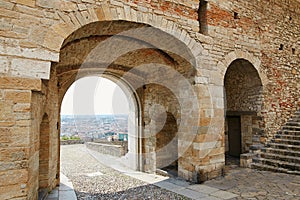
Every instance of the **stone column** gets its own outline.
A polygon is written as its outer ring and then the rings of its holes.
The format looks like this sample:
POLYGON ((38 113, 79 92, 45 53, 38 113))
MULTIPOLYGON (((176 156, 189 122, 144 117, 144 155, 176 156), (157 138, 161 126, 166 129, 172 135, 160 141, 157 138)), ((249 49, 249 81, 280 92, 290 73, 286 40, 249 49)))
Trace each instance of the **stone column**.
POLYGON ((33 111, 35 109, 37 114, 38 109, 33 102, 33 93, 36 92, 41 91, 41 79, 33 79, 10 77, 1 77, 0 80, 0 199, 24 198, 29 199, 37 199, 38 183, 38 166, 39 130, 39 125, 35 126, 34 121, 39 120, 34 118, 33 111))

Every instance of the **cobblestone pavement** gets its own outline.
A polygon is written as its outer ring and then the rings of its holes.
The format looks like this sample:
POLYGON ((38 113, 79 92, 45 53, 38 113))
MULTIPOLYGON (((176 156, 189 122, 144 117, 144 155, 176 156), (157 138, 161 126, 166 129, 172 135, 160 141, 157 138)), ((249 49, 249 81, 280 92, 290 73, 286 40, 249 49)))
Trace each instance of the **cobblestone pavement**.
POLYGON ((228 170, 228 174, 224 177, 218 178, 217 179, 205 182, 205 185, 223 190, 237 194, 239 197, 233 199, 241 200, 239 199, 260 200, 300 200, 300 176, 269 172, 267 171, 259 171, 251 169, 242 168, 236 167, 228 170))
POLYGON ((84 146, 72 145, 61 146, 61 171, 72 181, 78 200, 107 199, 131 199, 188 199, 188 198, 147 183, 122 174, 119 172, 105 166, 89 155, 84 146))
MULTIPOLYGON (((171 183, 175 180, 168 180, 153 184, 150 184, 140 180, 133 178, 102 164, 92 156, 88 152, 83 145, 61 146, 61 171, 72 181, 78 199, 86 200, 95 199, 191 199, 204 199, 209 200, 232 199, 241 200, 239 199, 256 200, 264 199, 271 200, 300 200, 300 176, 276 173, 240 168, 235 165, 226 168, 227 175, 201 184, 187 184, 187 182, 182 182, 178 181, 175 185, 171 183)), ((105 163, 110 161, 103 159, 99 159, 105 163)))

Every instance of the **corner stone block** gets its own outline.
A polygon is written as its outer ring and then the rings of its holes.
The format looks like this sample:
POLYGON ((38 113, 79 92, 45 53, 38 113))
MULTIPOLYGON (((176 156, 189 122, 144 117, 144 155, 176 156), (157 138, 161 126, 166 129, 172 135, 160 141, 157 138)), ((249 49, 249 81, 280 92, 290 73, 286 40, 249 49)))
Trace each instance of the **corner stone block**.
POLYGON ((0 185, 0 199, 26 199, 25 194, 26 196, 27 189, 22 189, 22 185, 26 185, 25 183, 23 184, 8 185, 1 187, 0 185))
MULTIPOLYGON (((2 50, 1 48, 0 53, 1 54, 2 54, 10 56, 15 56, 27 58, 43 60, 50 61, 59 61, 59 54, 55 52, 50 51, 46 49, 40 48, 28 48, 22 47, 6 46, 6 48, 2 50)), ((8 59, 4 57, 4 59, 5 59, 7 60, 8 59)))
POLYGON ((5 92, 5 99, 6 101, 10 101, 14 103, 30 103, 31 101, 31 91, 14 90, 9 90, 5 92))
POLYGON ((0 186, 9 185, 17 184, 19 183, 26 182, 28 178, 28 174, 27 170, 23 169, 19 170, 12 170, 1 172, 0 173, 0 186))
POLYGON ((59 52, 63 42, 65 38, 64 38, 57 33, 53 30, 50 30, 46 35, 44 41, 43 46, 51 50, 53 50, 57 52, 59 52))
POLYGON ((0 101, 0 121, 5 122, 6 122, 6 123, 1 125, 6 125, 4 124, 8 123, 13 120, 12 103, 10 102, 4 101, 0 101))
POLYGON ((58 5, 59 1, 57 0, 50 0, 52 1, 46 0, 36 0, 36 5, 44 8, 56 8, 58 5))
POLYGON ((3 73, 7 73, 9 68, 9 61, 7 57, 0 56, 0 74, 3 73))
POLYGON ((54 32, 55 32, 64 38, 67 38, 70 34, 76 30, 76 27, 70 26, 72 25, 69 25, 73 23, 65 24, 67 23, 60 23, 62 24, 58 24, 51 27, 54 32))
POLYGON ((223 86, 215 86, 211 85, 210 87, 209 85, 209 90, 211 98, 223 98, 224 96, 224 90, 223 86))
POLYGON ((11 68, 11 72, 13 76, 18 76, 35 78, 48 79, 49 79, 50 75, 50 72, 51 62, 46 61, 42 61, 25 59, 21 59, 17 58, 19 59, 13 59, 12 61, 11 68))
POLYGON ((26 90, 41 91, 41 84, 42 84, 40 79, 30 79, 14 77, 1 77, 0 80, 0 89, 11 89, 26 90))
POLYGON ((25 5, 31 7, 35 7, 35 4, 36 0, 17 0, 16 3, 19 4, 25 5))

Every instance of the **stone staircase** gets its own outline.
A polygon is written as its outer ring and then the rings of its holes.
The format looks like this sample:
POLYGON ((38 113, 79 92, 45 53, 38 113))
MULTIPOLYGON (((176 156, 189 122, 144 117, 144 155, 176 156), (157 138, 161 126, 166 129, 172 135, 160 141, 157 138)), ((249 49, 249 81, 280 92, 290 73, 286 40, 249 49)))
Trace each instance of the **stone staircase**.
POLYGON ((255 169, 271 171, 278 172, 300 175, 300 110, 295 113, 295 114, 282 128, 274 137, 271 141, 269 141, 265 147, 261 149, 261 151, 258 156, 253 158, 252 161, 251 168, 255 168, 255 169))

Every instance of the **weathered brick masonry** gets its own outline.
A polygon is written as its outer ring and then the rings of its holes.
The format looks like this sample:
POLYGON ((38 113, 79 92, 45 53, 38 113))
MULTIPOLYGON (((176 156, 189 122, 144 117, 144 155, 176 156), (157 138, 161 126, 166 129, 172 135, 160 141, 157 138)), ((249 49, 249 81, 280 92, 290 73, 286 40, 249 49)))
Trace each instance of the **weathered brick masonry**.
POLYGON ((39 188, 53 189, 59 182, 59 117, 61 102, 66 91, 78 78, 90 75, 101 74, 116 82, 135 95, 137 146, 133 152, 138 154, 138 169, 149 172, 154 172, 174 156, 178 158, 178 175, 190 181, 200 182, 222 175, 225 161, 226 116, 241 116, 242 153, 248 152, 252 145, 263 145, 300 107, 300 0, 258 0, 254 1, 216 0, 201 1, 139 0, 0 0, 0 199, 37 199, 39 188), (176 155, 166 152, 163 147, 174 140, 170 147, 176 155), (104 44, 99 54, 93 55, 93 49, 104 44), (179 80, 174 71, 179 73, 186 82, 179 80), (183 83, 190 85, 193 91, 189 90, 183 83), (165 116, 167 124, 161 124, 165 116), (169 67, 161 69, 161 65, 169 67), (197 105, 193 101, 196 97, 197 105), (187 142, 192 138, 192 143, 187 142))

